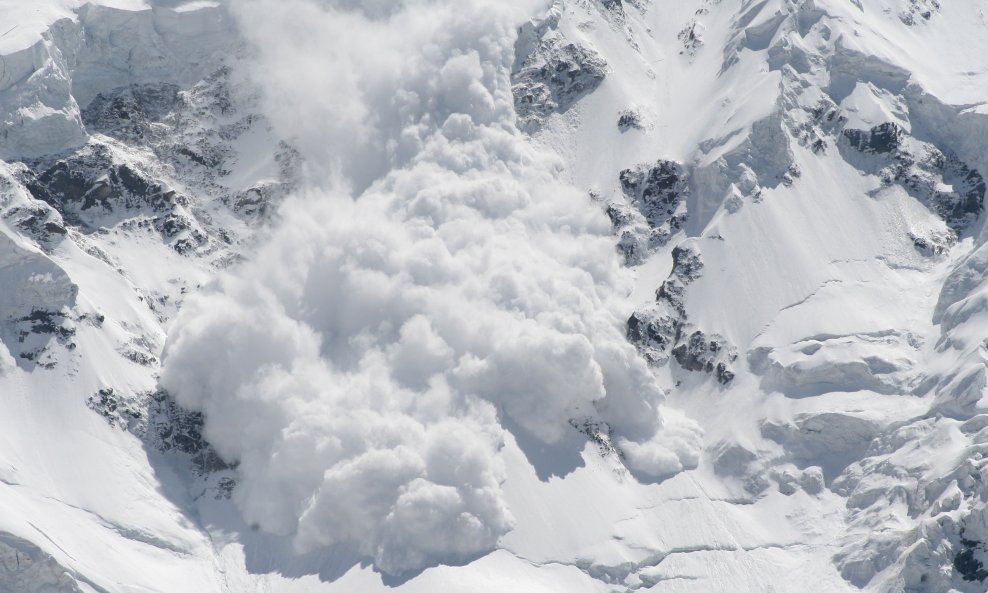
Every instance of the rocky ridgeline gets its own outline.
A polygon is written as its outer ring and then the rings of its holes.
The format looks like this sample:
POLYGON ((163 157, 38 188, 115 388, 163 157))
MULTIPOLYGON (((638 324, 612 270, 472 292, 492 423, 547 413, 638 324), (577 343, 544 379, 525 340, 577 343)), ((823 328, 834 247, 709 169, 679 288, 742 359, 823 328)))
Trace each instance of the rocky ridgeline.
POLYGON ((661 364, 668 360, 669 353, 682 336, 682 329, 686 319, 684 296, 686 286, 699 277, 703 266, 699 253, 691 249, 678 247, 673 250, 673 270, 657 291, 654 303, 649 304, 633 313, 627 323, 627 337, 651 364, 661 364))
POLYGON ((678 246, 672 250, 673 270, 657 291, 655 301, 636 310, 627 321, 627 337, 653 366, 665 364, 672 356, 683 370, 712 374, 720 384, 727 385, 736 376, 730 365, 737 359, 737 350, 721 336, 714 334, 708 335, 698 330, 688 332, 689 325, 684 298, 687 286, 701 276, 703 264, 699 251, 689 246, 678 246))
POLYGON ((719 383, 725 385, 731 382, 735 376, 729 365, 738 359, 736 349, 728 345, 723 337, 716 335, 708 336, 701 331, 695 331, 683 340, 672 350, 672 354, 681 368, 689 371, 702 372, 714 375, 719 383))
MULTIPOLYGON (((243 190, 232 189, 226 182, 238 164, 234 145, 246 134, 265 133, 269 124, 254 111, 256 97, 231 92, 228 68, 223 68, 188 90, 166 82, 131 85, 98 94, 82 114, 93 137, 85 146, 68 153, 28 161, 20 178, 33 198, 51 208, 67 228, 94 239, 96 247, 107 233, 130 235, 152 233, 156 239, 182 256, 210 265, 227 260, 255 225, 274 214, 278 201, 294 188, 301 160, 297 152, 283 141, 272 145, 278 170, 276 179, 265 179, 243 190)), ((135 393, 106 386, 88 399, 88 406, 111 423, 138 436, 148 448, 174 456, 177 463, 191 467, 202 494, 228 499, 235 485, 233 468, 220 459, 202 436, 202 414, 181 409, 164 391, 135 393)), ((117 350, 124 357, 153 371, 158 368, 157 349, 139 335, 117 350)), ((139 298, 165 322, 180 301, 181 295, 140 291, 139 298)))
POLYGON ((259 114, 258 97, 252 90, 234 86, 229 67, 223 67, 185 91, 172 84, 161 83, 124 87, 100 94, 82 113, 89 129, 133 146, 145 147, 153 152, 157 162, 165 164, 169 173, 184 181, 191 180, 199 198, 217 199, 246 221, 253 222, 271 213, 278 199, 294 189, 299 172, 300 154, 284 141, 272 146, 279 168, 276 178, 260 180, 246 189, 231 190, 226 183, 237 163, 237 155, 233 147, 242 136, 268 130, 268 122, 259 114))
POLYGON ((703 48, 704 42, 703 33, 705 29, 702 18, 709 13, 709 2, 717 0, 704 0, 703 4, 695 11, 694 15, 684 27, 678 32, 677 37, 681 45, 680 53, 691 59, 703 48))
POLYGON ((208 209, 218 201, 250 223, 272 211, 272 204, 292 189, 299 161, 297 153, 284 142, 277 147, 281 171, 277 181, 265 180, 246 189, 232 191, 223 184, 237 158, 231 146, 242 136, 267 125, 263 118, 242 110, 230 100, 227 78, 230 72, 224 68, 186 93, 173 84, 155 83, 125 87, 99 94, 83 112, 83 119, 94 136, 87 144, 72 152, 28 161, 20 178, 33 197, 54 209, 61 219, 39 213, 24 221, 35 229, 57 233, 64 222, 86 234, 120 225, 140 233, 142 229, 155 230, 167 244, 181 254, 196 252, 207 256, 236 240, 232 227, 213 224, 208 209))
MULTIPOLYGON (((955 233, 962 234, 983 211, 986 183, 982 175, 962 161, 951 150, 913 139, 899 124, 887 122, 867 130, 843 129, 843 141, 837 145, 844 149, 847 160, 864 171, 878 176, 884 186, 898 184, 942 218, 955 233), (846 154, 851 151, 858 154, 846 154)), ((917 248, 930 252, 941 252, 950 245, 931 245, 917 239, 917 248)))

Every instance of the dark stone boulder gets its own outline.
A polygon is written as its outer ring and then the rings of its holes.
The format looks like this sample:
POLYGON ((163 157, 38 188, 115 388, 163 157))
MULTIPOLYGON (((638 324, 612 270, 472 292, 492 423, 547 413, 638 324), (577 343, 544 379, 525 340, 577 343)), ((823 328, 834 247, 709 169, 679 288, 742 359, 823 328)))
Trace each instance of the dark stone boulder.
POLYGON ((715 375, 719 383, 726 385, 733 379, 735 375, 728 365, 737 359, 736 351, 726 345, 726 340, 719 336, 708 336, 700 331, 694 331, 685 341, 681 341, 672 351, 672 355, 683 369, 695 372, 703 372, 715 375))
POLYGON ((870 130, 846 129, 843 134, 852 147, 862 152, 876 154, 889 154, 899 149, 905 134, 903 129, 898 125, 892 122, 887 122, 874 127, 870 130))
POLYGON ((618 119, 617 125, 620 132, 624 133, 633 130, 644 130, 646 126, 641 115, 638 111, 629 109, 621 112, 618 119))

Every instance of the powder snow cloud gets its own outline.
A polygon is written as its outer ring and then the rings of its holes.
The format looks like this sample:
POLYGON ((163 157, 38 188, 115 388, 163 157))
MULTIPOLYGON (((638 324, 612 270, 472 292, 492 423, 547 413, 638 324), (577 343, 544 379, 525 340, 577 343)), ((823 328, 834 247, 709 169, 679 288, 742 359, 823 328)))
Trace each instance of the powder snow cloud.
POLYGON ((560 181, 558 161, 525 141, 515 127, 510 81, 516 26, 540 8, 537 2, 488 0, 423 0, 387 1, 242 0, 234 10, 255 54, 250 69, 266 95, 266 112, 281 135, 292 138, 311 166, 306 187, 282 206, 277 227, 257 255, 187 301, 170 334, 161 384, 184 406, 205 412, 205 435, 225 459, 238 460, 241 480, 234 497, 246 520, 272 533, 291 536, 300 552, 342 543, 357 546, 383 573, 398 574, 438 563, 461 561, 492 550, 514 522, 500 490, 506 476, 499 453, 507 438, 501 417, 545 443, 560 442, 574 418, 606 423, 627 464, 640 475, 664 477, 697 464, 700 431, 691 421, 661 411, 663 395, 649 369, 625 339, 618 309, 631 281, 619 261, 606 217, 582 192, 560 181))

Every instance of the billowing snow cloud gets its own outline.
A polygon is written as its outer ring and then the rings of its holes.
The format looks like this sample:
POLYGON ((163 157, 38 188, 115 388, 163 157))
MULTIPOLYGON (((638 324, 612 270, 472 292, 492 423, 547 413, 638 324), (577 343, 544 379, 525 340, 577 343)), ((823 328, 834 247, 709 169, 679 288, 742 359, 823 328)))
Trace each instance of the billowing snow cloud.
POLYGON ((697 464, 699 431, 688 419, 662 419, 662 394, 648 368, 625 339, 615 304, 629 287, 604 215, 583 193, 558 180, 558 162, 527 143, 515 128, 509 77, 516 25, 539 7, 528 1, 428 0, 382 1, 244 0, 237 9, 245 33, 258 53, 253 69, 267 96, 267 112, 282 135, 293 138, 313 167, 307 189, 283 205, 279 226, 257 256, 187 302, 171 332, 161 383, 184 405, 204 412, 206 436, 225 458, 240 461, 241 482, 234 497, 247 520, 272 533, 292 536, 300 552, 344 542, 357 546, 383 572, 397 574, 433 564, 466 559, 492 549, 513 522, 501 493, 503 417, 545 443, 558 442, 571 428, 570 419, 605 422, 631 468, 661 478, 697 464))

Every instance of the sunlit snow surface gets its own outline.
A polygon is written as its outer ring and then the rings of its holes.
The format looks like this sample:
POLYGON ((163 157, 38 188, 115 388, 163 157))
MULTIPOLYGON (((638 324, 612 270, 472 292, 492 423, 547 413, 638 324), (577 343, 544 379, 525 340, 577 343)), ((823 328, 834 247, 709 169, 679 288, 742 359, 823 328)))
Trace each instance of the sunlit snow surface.
MULTIPOLYGON (((952 209, 954 196, 988 169, 988 15, 978 2, 906 0, 531 2, 97 2, 0 2, 0 402, 0 590, 109 592, 518 591, 981 591, 988 536, 984 483, 986 314, 983 214, 952 209), (28 181, 47 154, 108 156, 125 182, 129 170, 163 181, 164 208, 47 207, 28 181), (604 208, 625 202, 620 172, 674 160, 686 180, 670 235, 645 246, 641 264, 625 268, 604 208), (556 56, 588 60, 586 85, 521 131, 514 126, 520 74, 556 56), (89 101, 120 86, 164 82, 167 114, 132 135, 97 128, 89 101), (154 402, 161 385, 182 405, 205 412, 202 430, 221 460, 161 449, 154 402), (678 341, 640 356, 624 336, 629 315, 659 310, 671 315, 678 341), (714 356, 734 373, 726 382, 671 350, 696 332, 719 342, 714 356), (681 311, 655 293, 663 283, 682 287, 681 311), (672 263, 685 252, 703 264, 687 275, 672 263), (266 214, 251 200, 274 195, 266 214), (111 387, 114 410, 97 401, 111 387)), ((96 156, 72 166, 103 166, 96 156)))

